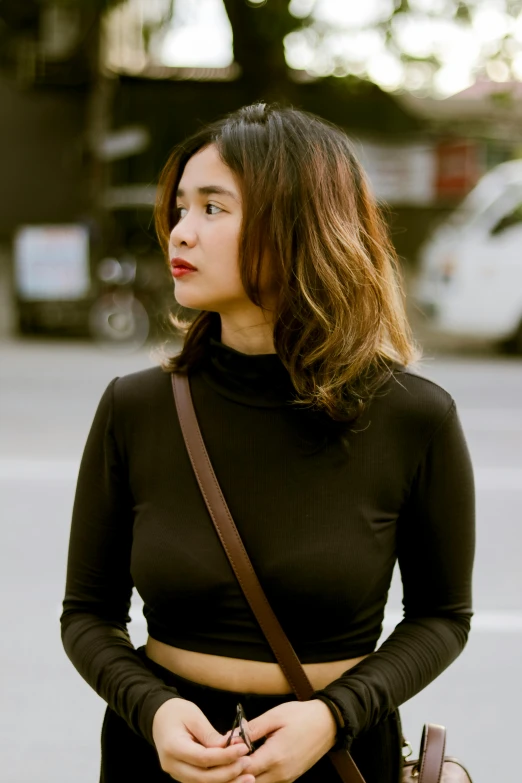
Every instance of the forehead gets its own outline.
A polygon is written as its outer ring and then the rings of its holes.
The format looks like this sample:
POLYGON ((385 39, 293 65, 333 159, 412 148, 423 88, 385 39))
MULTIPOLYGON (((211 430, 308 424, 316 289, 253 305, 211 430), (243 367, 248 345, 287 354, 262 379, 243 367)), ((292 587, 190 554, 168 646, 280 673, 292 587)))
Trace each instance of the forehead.
POLYGON ((199 151, 189 159, 184 169, 183 174, 179 183, 179 188, 185 191, 208 186, 210 184, 219 185, 232 191, 239 196, 239 189, 238 184, 234 175, 230 168, 223 162, 215 146, 211 145, 199 151))

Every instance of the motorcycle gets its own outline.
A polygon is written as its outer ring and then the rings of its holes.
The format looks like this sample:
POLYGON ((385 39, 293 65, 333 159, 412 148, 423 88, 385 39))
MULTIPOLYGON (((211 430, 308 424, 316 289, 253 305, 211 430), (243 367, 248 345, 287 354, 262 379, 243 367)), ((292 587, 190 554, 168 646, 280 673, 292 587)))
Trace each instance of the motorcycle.
POLYGON ((103 258, 97 265, 96 275, 100 288, 100 292, 90 309, 88 321, 90 333, 94 340, 103 348, 128 352, 139 350, 145 345, 151 333, 151 317, 148 310, 154 306, 153 298, 144 285, 140 284, 137 258, 130 254, 124 254, 120 258, 112 257, 103 258))

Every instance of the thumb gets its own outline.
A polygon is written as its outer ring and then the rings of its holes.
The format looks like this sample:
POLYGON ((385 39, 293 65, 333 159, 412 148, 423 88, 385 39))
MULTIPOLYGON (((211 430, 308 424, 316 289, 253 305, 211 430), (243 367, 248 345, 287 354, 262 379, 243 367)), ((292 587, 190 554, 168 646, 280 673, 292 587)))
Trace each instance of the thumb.
POLYGON ((269 711, 247 722, 247 731, 252 741, 255 742, 262 738, 267 736, 282 726, 280 719, 279 722, 270 709, 269 711))
POLYGON ((190 717, 185 723, 186 727, 197 741, 205 747, 224 747, 226 741, 226 737, 218 732, 210 722, 202 711, 198 710, 196 714, 190 717))
POLYGON ((203 734, 201 742, 205 747, 210 748, 224 748, 228 736, 220 734, 209 722, 207 729, 203 734))

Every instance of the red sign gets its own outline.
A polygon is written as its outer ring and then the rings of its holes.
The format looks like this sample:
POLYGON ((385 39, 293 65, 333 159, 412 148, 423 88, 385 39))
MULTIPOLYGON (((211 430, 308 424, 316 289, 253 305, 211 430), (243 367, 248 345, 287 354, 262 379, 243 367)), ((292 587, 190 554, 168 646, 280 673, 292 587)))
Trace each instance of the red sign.
POLYGON ((481 149, 481 145, 473 140, 462 139, 440 141, 436 147, 436 194, 439 199, 455 198, 456 199, 464 197, 474 186, 483 172, 481 149))

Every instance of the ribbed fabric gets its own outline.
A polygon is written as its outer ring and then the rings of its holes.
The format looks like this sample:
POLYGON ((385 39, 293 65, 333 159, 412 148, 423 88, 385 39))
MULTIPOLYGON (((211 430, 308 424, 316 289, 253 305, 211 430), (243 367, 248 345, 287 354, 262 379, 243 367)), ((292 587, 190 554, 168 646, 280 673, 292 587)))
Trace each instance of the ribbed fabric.
MULTIPOLYGON (((440 386, 413 373, 397 369, 344 440, 335 437, 340 427, 324 416, 289 405, 295 391, 277 354, 247 355, 226 347, 215 337, 210 340, 205 365, 190 376, 194 403, 207 448, 233 517, 272 606, 303 663, 338 660, 373 653, 378 639, 394 564, 399 559, 404 587, 404 620, 378 650, 322 691, 340 707, 346 724, 346 746, 427 685, 456 658, 466 643, 471 615, 471 576, 474 546, 474 488, 469 454, 453 398, 440 386)), ((83 453, 73 510, 66 587, 61 623, 64 648, 81 675, 130 727, 152 744, 151 723, 158 707, 178 692, 147 668, 134 649, 126 628, 133 584, 143 598, 149 634, 160 641, 189 650, 262 661, 275 660, 241 592, 209 518, 187 455, 174 406, 169 375, 157 367, 112 380, 101 398, 83 453)))

